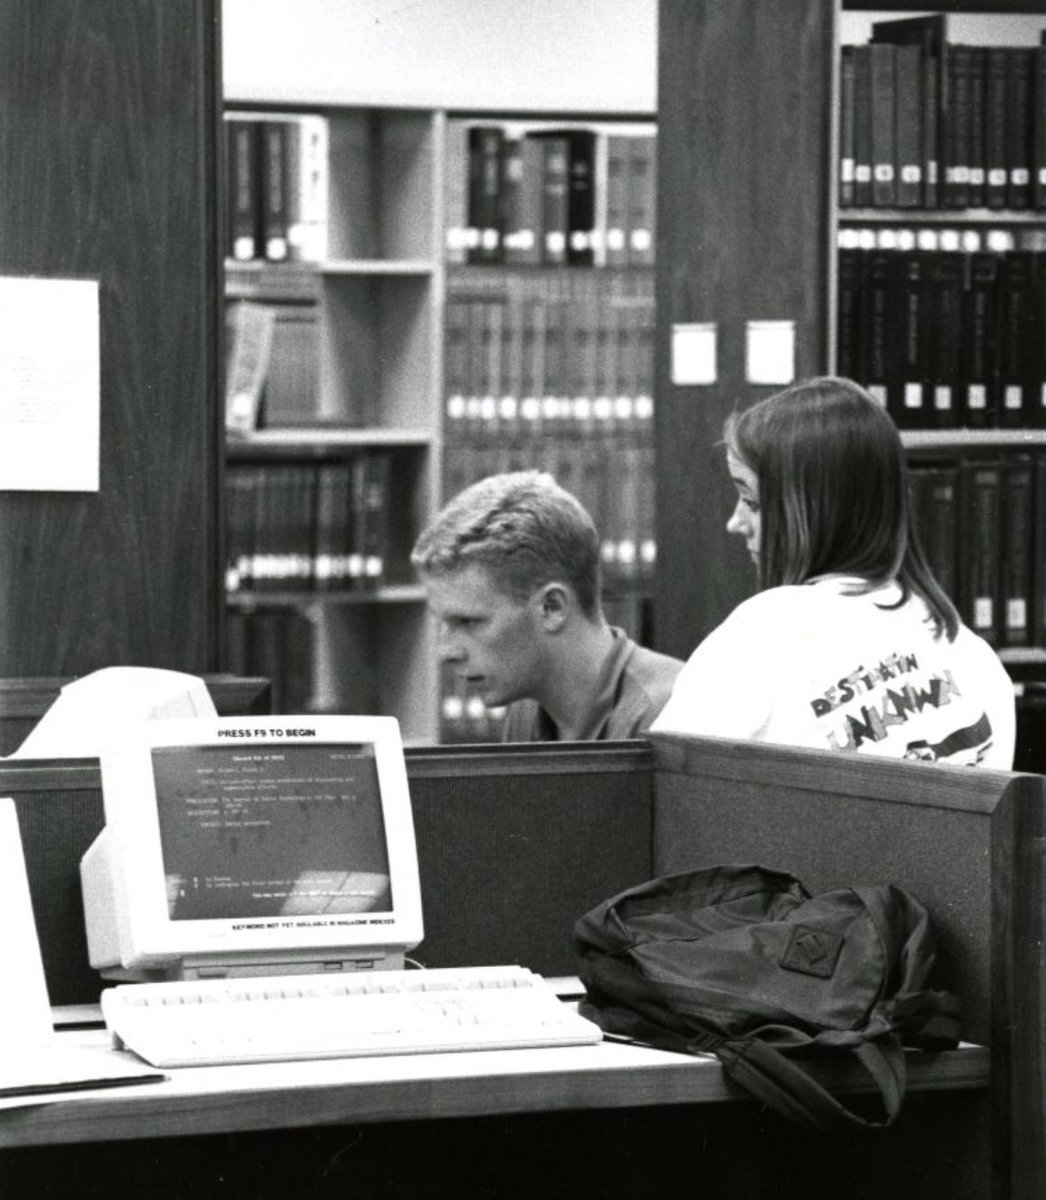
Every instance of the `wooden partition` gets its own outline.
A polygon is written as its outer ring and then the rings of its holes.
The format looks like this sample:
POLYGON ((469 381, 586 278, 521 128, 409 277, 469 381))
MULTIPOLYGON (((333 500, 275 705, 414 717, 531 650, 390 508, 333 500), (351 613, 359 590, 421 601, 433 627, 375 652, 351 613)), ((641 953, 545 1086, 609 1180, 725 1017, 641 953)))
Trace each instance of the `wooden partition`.
MULTIPOLYGON (((18 677, 0 679, 0 755, 10 755, 16 750, 57 698, 60 691, 73 677, 18 677)), ((270 680, 260 677, 247 677, 225 674, 202 676, 219 715, 269 714, 272 710, 272 690, 270 680)))
MULTIPOLYGON (((655 783, 654 867, 657 874, 728 862, 752 862, 794 873, 813 893, 841 885, 894 883, 907 888, 928 907, 941 939, 940 984, 958 992, 964 1008, 965 1039, 991 1047, 992 1196, 1011 1198, 1041 1196, 1046 1173, 1043 1021, 1046 822, 1046 777, 874 759, 735 742, 661 735, 654 739, 655 783)), ((958 1169, 955 1185, 969 1194, 970 1171, 983 1171, 985 1157, 953 1137, 943 1152, 927 1132, 927 1158, 942 1180, 958 1169)))

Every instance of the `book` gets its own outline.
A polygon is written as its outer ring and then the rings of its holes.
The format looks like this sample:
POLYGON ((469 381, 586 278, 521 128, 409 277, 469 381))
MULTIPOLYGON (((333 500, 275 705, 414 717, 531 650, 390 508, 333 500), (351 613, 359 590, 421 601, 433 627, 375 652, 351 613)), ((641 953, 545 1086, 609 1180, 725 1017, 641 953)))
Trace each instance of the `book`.
POLYGON ((856 233, 845 229, 841 233, 837 259, 836 361, 835 372, 847 378, 858 379, 861 373, 861 331, 862 327, 861 282, 863 271, 864 252, 858 246, 856 233))
POLYGON ((329 231, 329 119, 321 114, 301 114, 289 122, 289 218, 288 229, 289 257, 296 261, 321 262, 327 258, 329 231))
POLYGON ((931 424, 927 399, 929 371, 928 356, 928 340, 935 318, 930 306, 929 276, 930 270, 928 254, 918 250, 894 252, 892 263, 894 279, 892 285, 896 323, 890 343, 890 353, 887 406, 899 428, 924 427, 931 424))
POLYGON ((1001 644, 1007 646, 1025 646, 1031 642, 1033 617, 1034 546, 1036 541, 1034 491, 1034 470, 1031 460, 1024 455, 1006 461, 1002 475, 1002 540, 1000 573, 1002 586, 1000 620, 1001 628, 1001 644))
POLYGON ((1009 72, 1007 88, 1008 123, 1007 128, 1007 207, 1019 210, 1030 208, 1032 200, 1032 169, 1033 155, 1032 142, 1033 122, 1032 117, 1034 48, 1012 46, 1009 50, 1009 72))
POLYGON ((260 205, 260 150, 258 121, 227 117, 225 121, 226 143, 228 224, 228 254, 237 261, 250 261, 260 254, 261 232, 259 227, 260 205))
POLYGON ((913 43, 895 46, 895 115, 896 205, 903 208, 916 208, 924 203, 923 173, 925 156, 922 141, 922 95, 923 77, 921 48, 913 43))
POLYGON ((986 129, 985 97, 986 81, 986 47, 977 45, 968 47, 969 57, 969 126, 967 135, 968 145, 968 181, 967 204, 971 207, 983 207, 986 202, 985 179, 986 157, 985 133, 986 129))
POLYGON ((1001 633, 999 604, 1002 525, 1002 466, 997 460, 966 460, 961 466, 961 533, 962 559, 960 571, 960 612, 970 628, 993 645, 999 645, 1001 633))
POLYGON ((268 369, 258 422, 261 427, 300 427, 322 424, 319 409, 319 331, 316 308, 313 304, 273 304, 274 319, 268 369))
POLYGON ((604 261, 607 266, 618 267, 627 265, 629 256, 628 238, 629 232, 629 191, 631 138, 624 135, 610 134, 605 137, 606 173, 603 238, 604 261))
POLYGON ((268 261, 284 262, 289 256, 288 140, 289 128, 286 121, 275 119, 261 122, 261 231, 263 254, 268 261))
POLYGON ((844 44, 840 49, 840 65, 839 84, 840 92, 839 115, 839 160, 838 203, 841 208, 853 207, 855 200, 855 67, 854 46, 844 44))
POLYGON ((985 185, 985 202, 988 208, 1004 208, 1007 203, 1008 171, 1007 158, 1007 141, 1009 118, 1007 86, 1009 70, 1009 56, 1007 47, 992 46, 987 49, 985 105, 986 126, 985 149, 986 164, 985 185))
POLYGON ((931 425, 936 428, 949 428, 958 425, 962 394, 963 341, 965 330, 965 294, 966 256, 960 251, 937 247, 928 256, 928 309, 935 315, 928 328, 927 364, 930 389, 929 407, 932 415, 931 425))
POLYGON ((894 347, 894 330, 896 310, 893 295, 894 276, 893 257, 896 252, 879 245, 867 251, 864 258, 865 272, 860 292, 862 343, 861 369, 859 380, 877 402, 888 408, 891 354, 894 347))
POLYGON ((969 45, 957 43, 950 46, 948 58, 950 106, 947 116, 946 131, 946 163, 943 200, 946 208, 966 208, 970 202, 970 181, 974 54, 974 48, 969 45))
POLYGON ((1031 182, 1033 205, 1036 209, 1046 209, 1046 39, 1040 45, 1032 48, 1031 62, 1033 110, 1031 137, 1032 145, 1031 162, 1032 177, 1031 182))
POLYGON ((853 47, 854 79, 854 130, 853 134, 854 168, 853 203, 859 207, 871 206, 873 198, 872 177, 872 133, 873 119, 872 96, 872 70, 871 49, 869 44, 861 44, 853 47))
POLYGON ((922 71, 923 205, 928 208, 937 207, 941 201, 940 191, 944 180, 944 146, 950 106, 947 18, 943 13, 921 16, 877 21, 872 24, 872 42, 888 42, 898 45, 915 45, 919 46, 922 71))
POLYGON ((543 231, 542 262, 548 265, 565 265, 568 260, 569 216, 569 173, 570 151, 567 139, 558 135, 539 135, 542 146, 542 227, 543 231))
POLYGON ((959 470, 955 463, 940 461, 914 464, 911 471, 913 513, 917 537, 931 571, 941 588, 954 602, 958 602, 959 523, 959 470))
POLYGON ((503 257, 507 265, 538 265, 541 261, 542 217, 542 153, 540 143, 527 136, 506 137, 503 146, 501 185, 502 201, 503 257))
POLYGON ((871 132, 871 200, 874 207, 894 207, 897 202, 896 164, 897 160, 896 129, 896 114, 897 101, 895 68, 897 48, 891 43, 878 42, 869 44, 871 132))
POLYGON ((1036 378, 1036 357, 1046 331, 1037 326, 1037 303, 1034 253, 1029 250, 1010 249, 998 255, 998 299, 999 311, 997 327, 998 381, 998 424, 1007 427, 1031 427, 1036 421, 1036 385, 1042 382, 1036 378))
POLYGON ((656 134, 641 134, 630 138, 629 171, 629 182, 628 261, 631 266, 648 266, 654 263, 656 232, 656 134))
POLYGON ((225 383, 225 431, 229 436, 240 437, 256 430, 270 366, 277 310, 272 306, 245 301, 238 301, 226 307, 226 317, 228 344, 225 383))
POLYGON ((960 423, 972 428, 989 427, 995 423, 997 390, 998 278, 999 256, 993 251, 978 250, 969 253, 967 289, 965 298, 963 376, 964 397, 960 409, 960 423))
POLYGON ((468 139, 468 231, 466 257, 469 263, 495 263, 501 261, 501 162, 504 133, 500 126, 488 125, 477 125, 469 128, 468 139))
POLYGON ((596 206, 595 202, 596 132, 590 129, 570 129, 564 133, 569 147, 568 170, 568 232, 567 261, 571 266, 592 266, 595 258, 596 206))

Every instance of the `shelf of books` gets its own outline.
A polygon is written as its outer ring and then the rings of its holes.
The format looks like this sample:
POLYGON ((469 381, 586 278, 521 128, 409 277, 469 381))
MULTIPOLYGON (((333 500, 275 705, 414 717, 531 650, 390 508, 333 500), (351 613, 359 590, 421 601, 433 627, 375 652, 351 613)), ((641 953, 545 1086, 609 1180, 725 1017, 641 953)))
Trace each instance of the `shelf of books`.
POLYGON ((477 741, 500 736, 500 713, 489 712, 437 663, 435 633, 408 558, 413 540, 439 503, 482 475, 510 469, 546 469, 587 504, 601 533, 608 617, 645 641, 651 638, 650 584, 655 563, 652 412, 654 127, 650 122, 493 120, 431 112, 345 109, 282 113, 247 109, 228 112, 227 371, 227 597, 232 668, 273 678, 275 701, 282 709, 394 712, 413 741, 477 741))
POLYGON ((354 108, 304 112, 239 109, 226 112, 228 225, 226 269, 227 329, 226 579, 228 640, 233 670, 253 670, 272 679, 276 711, 386 712, 397 716, 407 742, 433 741, 439 719, 434 637, 409 560, 411 544, 438 500, 442 264, 440 250, 442 118, 434 112, 354 108))
POLYGON ((937 574, 970 625, 999 648, 1020 687, 1032 688, 1046 676, 1046 20, 1025 19, 1024 44, 974 44, 950 39, 947 13, 872 20, 869 39, 840 49, 836 362, 839 372, 856 378, 877 395, 895 418, 911 451, 920 532, 937 574))
MULTIPOLYGON (((642 641, 651 641, 650 591, 656 558, 653 501, 653 345, 654 127, 650 122, 512 121, 453 118, 447 125, 446 278, 444 329, 443 493, 447 498, 481 477, 502 471, 536 469, 547 471, 590 510, 600 534, 607 618, 642 641)), ((443 741, 478 741, 500 736, 499 713, 486 710, 446 669, 442 692, 443 741)))

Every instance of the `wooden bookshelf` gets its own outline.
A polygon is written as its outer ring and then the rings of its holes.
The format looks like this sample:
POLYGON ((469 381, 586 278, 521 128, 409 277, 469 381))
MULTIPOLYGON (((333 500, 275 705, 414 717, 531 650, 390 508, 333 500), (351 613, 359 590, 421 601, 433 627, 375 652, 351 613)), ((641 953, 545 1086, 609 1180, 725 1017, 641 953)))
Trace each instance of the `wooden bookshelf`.
MULTIPOLYGON (((774 7, 723 0, 662 0, 660 7, 660 131, 657 294, 658 316, 656 424, 659 471, 659 567, 655 590, 659 649, 686 656, 756 585, 741 545, 724 531, 734 500, 722 462, 721 431, 726 414, 777 390, 745 380, 745 322, 765 319, 795 322, 795 378, 836 370, 837 247, 840 230, 863 228, 1010 233, 1019 245, 1041 248, 1046 233, 1046 211, 1037 209, 839 207, 839 51, 846 15, 834 0, 790 0, 774 7), (672 381, 672 328, 694 322, 715 323, 718 337, 718 376, 712 384, 694 386, 672 381)), ((913 463, 1031 461, 1042 465, 1046 428, 904 428, 913 463)), ((1046 676, 1044 650, 1034 645, 1003 647, 1002 656, 1021 684, 1046 676)), ((1030 642, 1042 642, 1045 581, 1040 567, 1029 624, 1030 642)), ((968 41, 978 26, 965 22, 962 37, 968 41)), ((889 8, 845 3, 843 8, 889 8)))
MULTIPOLYGON (((257 587, 232 564, 228 602, 232 646, 241 650, 254 622, 271 645, 287 629, 289 690, 311 708, 394 711, 412 742, 448 737, 446 680, 437 665, 432 623, 425 618, 424 593, 408 566, 411 543, 438 504, 479 476, 506 469, 545 468, 588 503, 604 537, 608 614, 639 637, 649 631, 653 538, 651 430, 653 296, 652 253, 654 124, 649 118, 512 115, 347 107, 319 109, 328 129, 326 253, 309 261, 226 260, 226 300, 278 306, 288 338, 308 337, 308 355, 275 336, 271 354, 307 357, 310 369, 297 386, 301 401, 265 403, 260 428, 226 440, 227 479, 234 483, 251 472, 348 462, 379 453, 390 455, 393 497, 387 577, 368 586, 290 587, 268 577, 257 587), (514 140, 569 131, 591 135, 594 221, 617 234, 591 253, 592 264, 502 259, 471 263, 462 243, 468 211, 469 129, 492 126, 514 140), (494 305, 500 313, 496 332, 470 325, 467 378, 456 376, 451 345, 454 314, 494 305), (526 352, 518 319, 524 307, 539 314, 526 352), (650 521, 644 538, 631 531, 632 516, 644 505, 650 521), (312 647, 311 689, 301 686, 303 645, 312 647), (608 175, 617 169, 616 212, 610 212, 608 175), (560 339, 553 371, 552 335, 560 339)), ((241 121, 295 120, 301 112, 229 105, 227 117, 241 121)), ((466 740, 496 737, 498 723, 483 713, 466 740)), ((229 557, 236 560, 235 501, 230 491, 229 557)), ((265 672, 265 663, 248 660, 235 666, 265 672)))
MULTIPOLYGON (((313 261, 226 260, 226 299, 272 305, 303 325, 309 341, 299 352, 301 372, 277 414, 249 435, 226 440, 227 481, 259 469, 344 467, 349 473, 379 454, 387 460, 384 565, 381 577, 317 586, 312 580, 286 586, 278 580, 226 591, 233 653, 265 653, 271 673, 297 675, 282 693, 318 711, 392 713, 409 744, 435 741, 438 715, 434 634, 408 560, 411 543, 438 503, 442 261, 441 170, 443 118, 440 112, 353 106, 311 109, 325 121, 328 141, 324 167, 325 253, 313 261), (281 662, 280 638, 286 636, 285 660, 281 662)), ((248 114, 260 122, 294 116, 295 110, 229 105, 226 114, 248 114)))

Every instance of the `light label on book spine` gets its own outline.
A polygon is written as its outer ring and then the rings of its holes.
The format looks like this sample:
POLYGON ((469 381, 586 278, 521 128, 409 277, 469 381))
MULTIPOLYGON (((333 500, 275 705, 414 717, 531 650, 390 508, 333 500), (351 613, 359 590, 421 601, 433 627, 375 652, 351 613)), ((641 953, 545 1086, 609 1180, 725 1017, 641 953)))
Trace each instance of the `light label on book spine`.
POLYGON ((704 386, 714 384, 717 378, 717 325, 712 322, 702 323, 681 323, 673 325, 671 339, 671 378, 674 385, 681 386, 704 386))

